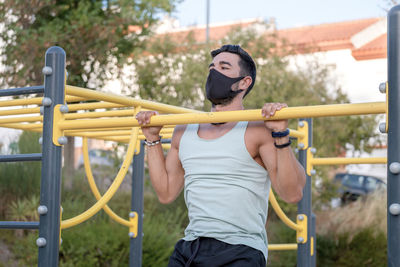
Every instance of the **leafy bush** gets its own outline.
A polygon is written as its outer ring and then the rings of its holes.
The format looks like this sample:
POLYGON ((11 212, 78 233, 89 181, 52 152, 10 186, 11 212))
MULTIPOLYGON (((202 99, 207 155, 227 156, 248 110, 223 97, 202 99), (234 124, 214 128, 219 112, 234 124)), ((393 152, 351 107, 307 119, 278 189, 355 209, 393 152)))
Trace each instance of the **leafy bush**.
MULTIPOLYGON (((63 242, 60 248, 60 266, 127 266, 129 259, 129 244, 128 229, 112 221, 104 212, 100 212, 88 221, 72 228, 63 230, 62 237, 63 242)), ((166 266, 175 244, 183 235, 183 229, 187 219, 186 210, 181 206, 183 201, 181 196, 176 203, 166 206, 159 203, 154 194, 147 193, 145 197, 145 202, 143 232, 143 266, 166 266)), ((10 246, 17 260, 21 261, 22 266, 33 266, 37 264, 37 247, 35 243, 38 233, 29 231, 29 235, 11 240, 10 246)), ((63 217, 68 218, 77 215, 88 208, 92 204, 94 197, 86 193, 86 197, 81 194, 74 198, 63 200, 63 217)), ((128 214, 130 209, 130 194, 120 194, 115 197, 110 205, 116 213, 123 217, 128 218, 123 214, 128 214)))
POLYGON ((126 228, 122 227, 117 224, 109 221, 111 220, 101 218, 101 219, 94 220, 75 227, 71 229, 67 229, 62 232, 62 238, 63 242, 60 251, 60 266, 112 266, 127 265, 129 257, 129 241, 126 228))
MULTIPOLYGON (((41 167, 41 162, 17 162, 13 163, 0 163, 0 200, 2 204, 0 207, 0 217, 4 217, 7 209, 11 202, 23 198, 28 198, 32 195, 39 196, 40 189, 41 167)), ((30 132, 24 132, 20 135, 17 145, 18 146, 10 147, 8 153, 41 153, 41 147, 38 141, 40 135, 38 133, 30 132)))
MULTIPOLYGON (((288 227, 280 221, 275 219, 276 220, 269 220, 267 224, 267 230, 268 240, 269 244, 294 243, 295 243, 296 239, 296 232, 288 227)), ((296 266, 297 260, 297 250, 291 250, 289 251, 268 251, 268 258, 267 267, 281 267, 296 266)))
POLYGON ((14 221, 37 221, 39 218, 37 211, 37 207, 39 206, 39 196, 33 195, 29 198, 18 199, 15 201, 13 201, 7 209, 7 218, 14 221))
POLYGON ((153 201, 148 201, 146 206, 145 215, 143 223, 143 230, 144 234, 143 239, 143 266, 153 267, 160 266, 167 266, 169 258, 173 251, 175 243, 181 238, 183 237, 183 231, 185 222, 187 219, 187 215, 186 210, 179 206, 179 202, 172 204, 167 207, 158 203, 153 197, 153 201), (160 209, 164 209, 161 212, 160 209))

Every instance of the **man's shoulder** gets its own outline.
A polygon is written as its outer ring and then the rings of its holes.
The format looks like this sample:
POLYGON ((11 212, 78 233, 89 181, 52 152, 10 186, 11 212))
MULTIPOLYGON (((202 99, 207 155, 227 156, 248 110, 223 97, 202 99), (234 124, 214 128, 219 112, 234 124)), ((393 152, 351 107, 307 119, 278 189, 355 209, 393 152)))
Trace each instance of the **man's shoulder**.
POLYGON ((260 132, 264 132, 266 133, 270 131, 265 127, 264 121, 249 121, 248 124, 248 130, 253 131, 260 132))
POLYGON ((187 126, 186 124, 184 125, 176 125, 174 129, 174 133, 184 132, 187 126))
POLYGON ((260 145, 265 144, 271 142, 272 139, 270 130, 265 127, 264 121, 250 121, 247 128, 246 135, 249 141, 258 143, 260 145))
POLYGON ((172 147, 174 147, 178 148, 179 146, 179 144, 183 134, 185 131, 187 127, 187 125, 176 125, 174 129, 173 136, 172 134, 172 139, 171 143, 172 147))

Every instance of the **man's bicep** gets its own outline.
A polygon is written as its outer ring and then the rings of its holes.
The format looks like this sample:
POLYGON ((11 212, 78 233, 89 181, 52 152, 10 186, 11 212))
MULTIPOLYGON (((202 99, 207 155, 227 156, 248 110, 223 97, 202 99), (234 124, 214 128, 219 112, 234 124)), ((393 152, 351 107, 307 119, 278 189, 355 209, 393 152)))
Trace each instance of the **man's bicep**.
POLYGON ((179 194, 183 187, 184 183, 184 170, 181 163, 179 159, 179 155, 178 151, 173 145, 168 153, 166 160, 166 169, 168 177, 168 182, 169 192, 176 198, 179 194))
POLYGON ((277 186, 277 157, 275 148, 270 144, 266 143, 262 145, 261 144, 259 151, 260 156, 268 172, 271 182, 272 187, 279 195, 279 190, 277 186))
POLYGON ((167 155, 166 160, 166 168, 168 179, 168 187, 170 192, 174 199, 178 196, 182 189, 184 184, 184 170, 182 166, 181 162, 179 158, 179 149, 180 141, 185 130, 187 126, 183 125, 177 125, 174 130, 173 136, 171 142, 171 147, 167 155))

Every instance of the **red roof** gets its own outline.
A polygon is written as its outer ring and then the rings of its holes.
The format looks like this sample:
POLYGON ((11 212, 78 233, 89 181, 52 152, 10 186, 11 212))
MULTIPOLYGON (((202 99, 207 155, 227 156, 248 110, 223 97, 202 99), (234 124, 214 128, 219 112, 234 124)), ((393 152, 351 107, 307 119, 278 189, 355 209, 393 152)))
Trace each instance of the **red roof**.
MULTIPOLYGON (((358 20, 324 24, 294 28, 280 30, 276 30, 277 36, 285 41, 285 45, 289 46, 294 52, 299 54, 320 51, 326 51, 344 49, 351 49, 353 57, 357 60, 365 60, 379 58, 386 58, 386 34, 383 34, 372 41, 356 49, 350 39, 358 33, 381 20, 383 18, 370 18, 358 20)), ((179 30, 160 35, 167 35, 175 41, 179 43, 184 44, 189 37, 193 39, 198 44, 205 43, 206 36, 206 31, 205 27, 198 27, 179 30)), ((238 22, 215 26, 210 25, 209 35, 211 40, 215 41, 223 38, 232 30, 239 27, 245 28, 257 23, 257 20, 251 20, 244 22, 238 22)))
MULTIPOLYGON (((189 36, 194 39, 196 43, 206 43, 206 27, 191 27, 186 29, 169 32, 165 34, 160 34, 160 36, 167 35, 171 37, 175 41, 179 43, 184 43, 189 36)), ((245 28, 255 23, 255 20, 250 20, 252 21, 238 22, 228 24, 213 26, 210 27, 209 32, 209 38, 214 41, 219 40, 223 38, 232 30, 236 28, 245 28)))
POLYGON ((380 18, 371 18, 362 20, 350 21, 309 26, 282 30, 277 31, 278 36, 288 41, 288 44, 295 46, 317 48, 322 51, 335 50, 340 49, 353 48, 353 44, 351 42, 351 37, 380 20, 380 18))
POLYGON ((384 34, 363 46, 357 49, 352 50, 352 56, 357 60, 366 60, 371 59, 386 58, 387 56, 387 34, 384 34))

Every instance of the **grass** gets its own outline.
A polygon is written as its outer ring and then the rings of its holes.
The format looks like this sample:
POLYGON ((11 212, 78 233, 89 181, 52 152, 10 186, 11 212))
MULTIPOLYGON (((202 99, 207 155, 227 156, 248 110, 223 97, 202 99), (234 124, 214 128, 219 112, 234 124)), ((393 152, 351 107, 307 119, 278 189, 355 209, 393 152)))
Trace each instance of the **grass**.
POLYGON ((342 207, 326 211, 317 212, 316 232, 320 235, 326 235, 330 233, 335 233, 339 234, 348 233, 356 233, 361 229, 373 227, 378 231, 380 231, 386 234, 387 228, 387 212, 386 214, 387 207, 385 191, 379 191, 366 197, 361 197, 356 201, 342 207))

